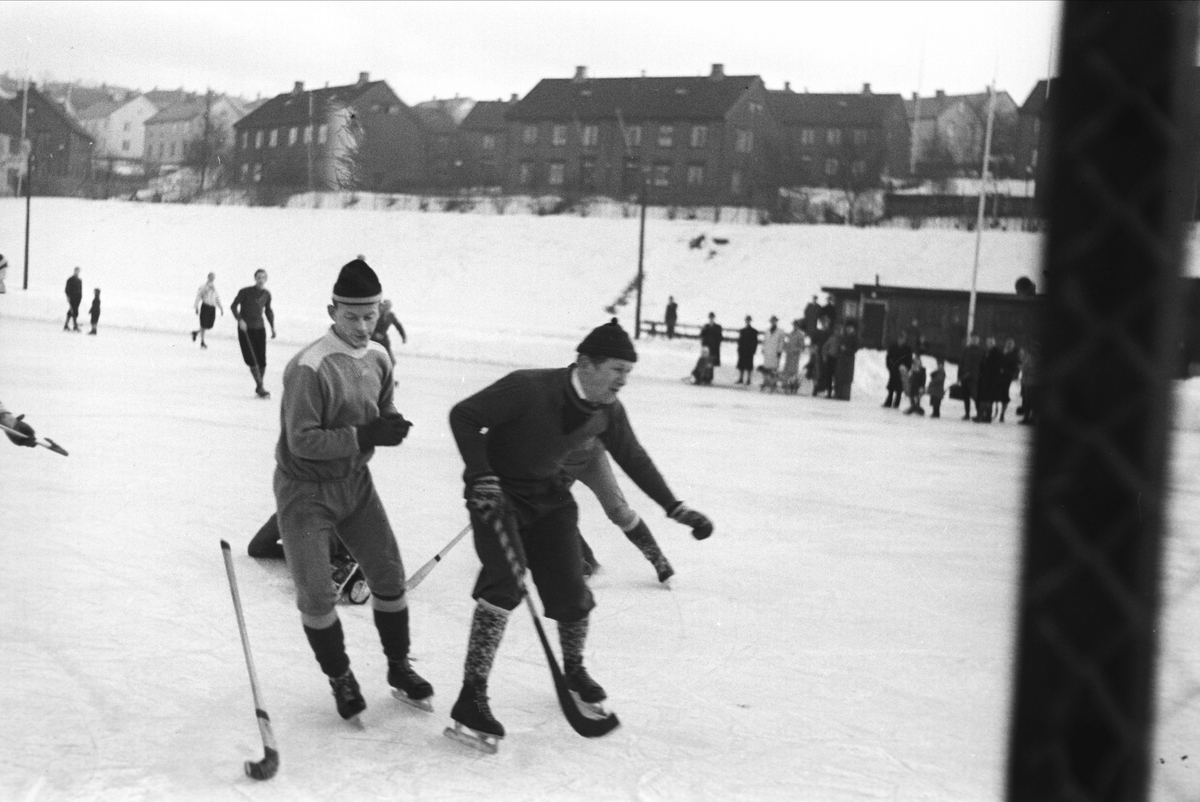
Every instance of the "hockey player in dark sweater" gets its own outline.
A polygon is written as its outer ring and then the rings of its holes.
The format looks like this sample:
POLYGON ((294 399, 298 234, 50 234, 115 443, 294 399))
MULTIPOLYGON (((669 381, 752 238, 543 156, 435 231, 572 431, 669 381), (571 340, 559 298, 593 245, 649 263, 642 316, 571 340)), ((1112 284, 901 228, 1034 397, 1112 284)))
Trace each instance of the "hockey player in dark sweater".
POLYGON ((493 525, 504 527, 523 569, 531 574, 547 617, 557 621, 566 683, 584 706, 598 706, 607 695, 582 666, 589 616, 595 602, 583 576, 577 507, 570 491, 572 480, 562 467, 565 456, 596 438, 634 483, 674 519, 690 527, 697 540, 708 537, 714 529, 709 519, 677 499, 635 436, 618 396, 637 357, 627 333, 614 321, 593 330, 578 347, 578 363, 565 368, 515 371, 452 407, 449 424, 464 462, 465 495, 475 533, 474 543, 482 565, 471 596, 477 601, 471 628, 461 693, 450 714, 457 727, 447 734, 491 752, 505 731, 489 710, 487 692, 488 677, 510 613, 522 600, 521 589, 493 525))
POLYGON ((270 291, 265 289, 268 275, 266 270, 260 269, 254 273, 255 285, 240 289, 229 308, 238 325, 238 337, 244 362, 250 369, 256 383, 256 394, 262 398, 269 398, 269 393, 263 383, 266 365, 266 335, 264 317, 271 327, 271 338, 276 336, 270 291))

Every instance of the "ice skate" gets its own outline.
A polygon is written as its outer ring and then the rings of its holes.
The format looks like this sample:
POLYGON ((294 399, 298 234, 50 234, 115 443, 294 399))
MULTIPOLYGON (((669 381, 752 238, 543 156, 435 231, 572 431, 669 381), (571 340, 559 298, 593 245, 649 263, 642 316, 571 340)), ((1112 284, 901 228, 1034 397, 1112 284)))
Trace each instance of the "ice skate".
POLYGON ((270 398, 270 393, 264 387, 260 386, 255 389, 256 394, 259 398, 268 399, 270 398))
POLYGON ((495 719, 490 710, 485 685, 473 683, 464 683, 459 697, 452 709, 451 714, 454 725, 443 730, 446 736, 467 746, 489 754, 495 754, 498 749, 498 741, 506 735, 503 725, 495 719))
POLYGON ((432 699, 434 691, 430 683, 415 672, 411 667, 408 658, 389 661, 388 682, 396 699, 425 712, 433 712, 432 699))
POLYGON ((591 678, 584 667, 580 666, 567 668, 565 675, 568 688, 574 701, 579 709, 586 717, 597 720, 609 718, 612 714, 603 704, 607 697, 606 693, 602 687, 591 678))
POLYGON ((671 587, 669 581, 674 574, 673 568, 665 557, 660 554, 658 559, 653 562, 657 575, 658 581, 669 589, 671 587))
POLYGON ((337 677, 330 677, 329 680, 339 715, 346 720, 353 719, 366 708, 366 704, 352 671, 348 669, 345 673, 337 677))

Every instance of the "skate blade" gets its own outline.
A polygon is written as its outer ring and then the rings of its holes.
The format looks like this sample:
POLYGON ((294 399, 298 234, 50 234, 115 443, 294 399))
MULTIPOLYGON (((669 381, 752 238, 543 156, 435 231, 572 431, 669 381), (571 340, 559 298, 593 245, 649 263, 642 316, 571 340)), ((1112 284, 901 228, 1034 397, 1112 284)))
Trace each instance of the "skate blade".
POLYGON ((401 690, 393 687, 391 690, 394 698, 410 706, 425 712, 433 712, 432 696, 419 700, 411 698, 401 690))
POLYGON ((613 714, 604 707, 603 703, 591 703, 583 701, 577 692, 570 691, 571 696, 580 712, 587 718, 594 720, 604 720, 609 718, 613 714))
POLYGON ((498 752, 498 740, 497 736, 478 732, 459 723, 455 722, 453 727, 447 727, 444 731, 444 736, 475 750, 494 755, 498 752))

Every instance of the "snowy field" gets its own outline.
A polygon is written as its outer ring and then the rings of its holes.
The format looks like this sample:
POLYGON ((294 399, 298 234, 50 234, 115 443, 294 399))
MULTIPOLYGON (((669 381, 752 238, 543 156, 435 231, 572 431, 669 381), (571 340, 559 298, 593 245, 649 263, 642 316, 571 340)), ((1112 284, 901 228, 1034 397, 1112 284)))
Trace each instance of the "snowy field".
MULTIPOLYGON (((862 352, 851 403, 684 385, 695 343, 648 341, 623 398, 639 435, 678 495, 715 519, 715 536, 698 543, 621 477, 676 569, 673 590, 660 589, 649 566, 581 489, 581 527, 601 560, 587 661, 624 725, 603 740, 582 740, 564 722, 527 612, 515 611, 492 676, 492 707, 509 732, 497 756, 478 755, 441 736, 461 679, 477 561, 468 541, 453 551, 411 596, 416 668, 436 686, 434 715, 392 701, 369 608, 340 606, 350 655, 369 705, 359 728, 342 721, 302 633, 285 567, 246 558, 243 547, 272 510, 271 479, 282 366, 299 347, 324 332, 324 307, 338 264, 360 252, 377 265, 411 337, 400 352, 398 406, 416 425, 401 448, 381 450, 371 467, 411 572, 465 526, 458 457, 445 419, 451 404, 518 365, 561 365, 631 276, 637 225, 629 221, 161 207, 46 200, 35 205, 34 282, 20 292, 20 206, 0 202, 0 249, 10 260, 9 294, 0 297, 0 399, 71 451, 70 457, 0 445, 0 548, 9 562, 0 596, 0 800, 416 799, 429 800, 1000 800, 1002 793, 1024 466, 1032 432, 1024 426, 964 424, 954 403, 938 421, 883 410, 881 355, 862 352), (203 352, 189 338, 191 300, 206 271, 214 269, 226 304, 259 265, 270 270, 281 337, 269 344, 268 403, 256 399, 226 316, 203 352), (219 546, 232 543, 258 673, 283 757, 279 776, 265 784, 245 778, 240 764, 263 756, 219 546), (105 310, 99 337, 61 333, 62 283, 77 263, 86 288, 104 287, 105 310)), ((880 280, 957 287, 963 253, 968 277, 974 237, 960 233, 757 227, 731 228, 729 250, 710 260, 686 249, 701 224, 676 222, 647 237, 654 309, 673 292, 688 323, 712 306, 724 322, 798 309, 822 285, 880 280), (934 280, 907 272, 921 253, 934 280)), ((1197 799, 1200 782, 1180 756, 1196 755, 1200 548, 1200 443, 1197 389, 1179 388, 1161 706, 1155 800, 1197 799)), ((1036 272, 1037 238, 1010 233, 987 240, 996 291, 1036 272)))

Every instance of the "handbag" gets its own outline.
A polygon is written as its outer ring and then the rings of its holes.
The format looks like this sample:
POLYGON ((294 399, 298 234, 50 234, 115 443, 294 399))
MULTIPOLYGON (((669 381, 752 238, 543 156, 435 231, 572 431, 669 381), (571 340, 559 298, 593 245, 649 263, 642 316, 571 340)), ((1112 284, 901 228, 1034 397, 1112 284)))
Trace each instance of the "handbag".
POLYGON ((949 397, 954 400, 962 400, 965 396, 965 389, 961 383, 957 382, 949 386, 948 393, 949 397))

